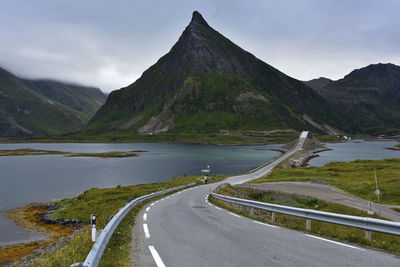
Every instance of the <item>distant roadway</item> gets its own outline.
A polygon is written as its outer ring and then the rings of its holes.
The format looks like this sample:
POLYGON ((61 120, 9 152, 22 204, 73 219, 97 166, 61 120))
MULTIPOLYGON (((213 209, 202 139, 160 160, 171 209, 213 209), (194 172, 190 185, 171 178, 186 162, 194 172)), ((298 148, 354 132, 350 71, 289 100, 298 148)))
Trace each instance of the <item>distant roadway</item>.
MULTIPOLYGON (((150 204, 140 213, 134 232, 133 262, 135 266, 179 267, 216 266, 364 266, 400 266, 400 258, 396 255, 322 238, 302 232, 265 224, 231 213, 208 202, 206 195, 222 183, 215 183, 187 189, 150 204)), ((296 147, 277 160, 270 163, 253 173, 231 177, 224 181, 233 184, 240 184, 265 175, 271 171, 273 167, 292 155, 302 147, 307 136, 307 132, 303 132, 296 147)))

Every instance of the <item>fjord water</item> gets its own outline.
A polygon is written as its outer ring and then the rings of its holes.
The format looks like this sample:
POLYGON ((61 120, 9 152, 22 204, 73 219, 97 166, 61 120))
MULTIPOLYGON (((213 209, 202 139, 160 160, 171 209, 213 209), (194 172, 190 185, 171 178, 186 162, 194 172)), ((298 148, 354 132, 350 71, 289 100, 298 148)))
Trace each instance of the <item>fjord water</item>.
POLYGON ((8 144, 0 145, 1 149, 31 148, 73 152, 103 152, 114 151, 147 150, 137 157, 117 158, 66 157, 62 155, 25 156, 0 157, 1 180, 0 193, 1 197, 0 206, 1 210, 14 208, 32 202, 43 202, 77 195, 92 187, 110 187, 120 185, 129 185, 160 182, 185 175, 201 175, 200 169, 210 165, 212 174, 223 174, 227 175, 238 174, 249 170, 277 156, 279 152, 268 150, 279 145, 257 146, 225 146, 182 144, 162 144, 150 143, 148 144, 8 144))
POLYGON ((56 199, 75 196, 92 187, 111 187, 119 185, 129 185, 160 182, 185 175, 201 175, 200 170, 210 164, 212 174, 222 174, 229 175, 243 173, 277 156, 279 152, 269 150, 279 145, 255 146, 225 146, 182 144, 1 144, 0 149, 9 149, 28 148, 74 152, 103 152, 114 151, 147 150, 137 157, 119 158, 66 157, 62 155, 20 156, 0 157, 0 233, 6 233, 0 235, 0 245, 19 242, 23 239, 25 242, 43 238, 41 236, 25 230, 15 225, 1 213, 1 210, 6 210, 18 207, 33 202, 45 202, 56 199))
POLYGON ((400 158, 400 151, 390 150, 385 148, 391 148, 398 144, 398 142, 390 141, 381 141, 375 142, 360 140, 351 141, 342 143, 331 143, 325 144, 327 148, 331 149, 331 150, 319 153, 319 157, 314 158, 310 160, 309 165, 314 166, 322 166, 330 162, 335 161, 342 162, 353 161, 359 159, 368 159, 375 160, 389 158, 400 158))

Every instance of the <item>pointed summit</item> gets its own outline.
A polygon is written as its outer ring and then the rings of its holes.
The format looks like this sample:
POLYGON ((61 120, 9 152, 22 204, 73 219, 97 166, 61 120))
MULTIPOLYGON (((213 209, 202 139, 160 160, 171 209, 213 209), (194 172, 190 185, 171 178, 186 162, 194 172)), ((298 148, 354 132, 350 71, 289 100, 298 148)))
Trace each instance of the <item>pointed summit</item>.
POLYGON ((195 24, 199 24, 208 26, 208 24, 203 17, 198 11, 194 11, 192 15, 192 19, 191 20, 190 25, 195 24))

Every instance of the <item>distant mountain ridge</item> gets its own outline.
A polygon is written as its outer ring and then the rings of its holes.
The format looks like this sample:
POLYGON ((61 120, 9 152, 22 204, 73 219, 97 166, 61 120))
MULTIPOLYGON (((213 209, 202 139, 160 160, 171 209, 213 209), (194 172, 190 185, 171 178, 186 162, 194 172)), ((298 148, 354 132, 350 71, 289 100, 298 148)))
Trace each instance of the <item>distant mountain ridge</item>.
POLYGON ((102 91, 97 88, 73 84, 69 83, 46 79, 35 79, 37 80, 22 79, 22 81, 32 89, 37 92, 81 112, 87 115, 87 118, 90 119, 104 102, 105 102, 106 96, 102 91))
POLYGON ((317 91, 318 92, 325 87, 330 83, 332 82, 332 80, 324 77, 321 77, 319 78, 307 81, 304 81, 305 84, 311 88, 317 91))
POLYGON ((120 131, 133 134, 150 134, 163 132, 182 133, 214 132, 225 129, 230 130, 246 129, 255 130, 280 129, 310 129, 318 132, 337 133, 343 126, 342 119, 325 99, 301 82, 288 76, 257 58, 236 45, 209 26, 199 12, 194 12, 190 23, 170 51, 144 72, 139 79, 127 87, 112 92, 105 103, 82 132, 93 135, 120 131))
POLYGON ((4 69, 0 68, 0 137, 18 137, 39 136, 54 135, 77 131, 82 128, 97 110, 104 102, 106 97, 99 89, 54 81, 20 79, 4 69))
MULTIPOLYGON (((400 66, 392 64, 372 64, 366 67, 354 70, 342 79, 336 81, 332 81, 325 85, 319 88, 315 88, 321 95, 338 109, 342 111, 344 115, 349 118, 349 123, 353 125, 354 131, 372 134, 387 133, 391 132, 396 133, 400 133, 400 66)), ((308 84, 313 81, 309 81, 308 84)))

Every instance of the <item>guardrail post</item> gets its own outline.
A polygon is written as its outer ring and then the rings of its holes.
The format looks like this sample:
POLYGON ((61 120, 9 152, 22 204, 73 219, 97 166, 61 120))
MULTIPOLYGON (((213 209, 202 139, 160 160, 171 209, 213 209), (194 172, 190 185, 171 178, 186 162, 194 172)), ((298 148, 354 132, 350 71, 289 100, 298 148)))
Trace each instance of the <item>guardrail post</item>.
POLYGON ((271 215, 271 223, 275 223, 276 221, 276 212, 272 212, 271 215))
POLYGON ((306 230, 310 231, 311 229, 311 224, 312 226, 311 219, 306 219, 306 230))
POLYGON ((251 207, 249 211, 250 216, 254 217, 255 213, 255 209, 251 207))
POLYGON ((372 237, 372 232, 370 231, 365 231, 365 238, 370 241, 371 241, 372 237))

